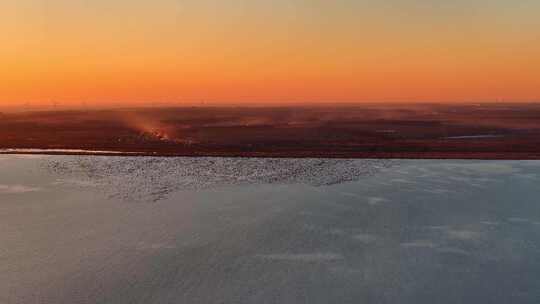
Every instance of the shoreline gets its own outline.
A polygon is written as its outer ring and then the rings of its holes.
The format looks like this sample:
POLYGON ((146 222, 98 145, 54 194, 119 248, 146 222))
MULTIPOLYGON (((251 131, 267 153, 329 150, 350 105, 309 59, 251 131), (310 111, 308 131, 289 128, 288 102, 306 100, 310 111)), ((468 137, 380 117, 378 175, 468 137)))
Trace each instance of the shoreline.
POLYGON ((133 151, 111 150, 64 149, 45 149, 7 148, 5 149, 0 149, 0 155, 30 155, 85 156, 105 156, 128 157, 212 157, 235 158, 317 158, 340 159, 394 159, 459 160, 540 160, 540 153, 534 152, 529 153, 527 152, 342 152, 300 151, 277 152, 261 151, 256 152, 252 151, 213 151, 215 152, 205 151, 174 152, 166 151, 133 151))

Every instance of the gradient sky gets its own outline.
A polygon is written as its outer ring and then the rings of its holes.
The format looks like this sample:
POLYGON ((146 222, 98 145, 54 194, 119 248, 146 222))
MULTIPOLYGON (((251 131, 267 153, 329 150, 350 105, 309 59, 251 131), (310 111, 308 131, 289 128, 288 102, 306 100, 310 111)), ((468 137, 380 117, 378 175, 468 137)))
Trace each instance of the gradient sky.
POLYGON ((95 104, 196 101, 246 103, 393 101, 523 101, 540 100, 540 5, 539 0, 456 0, 452 1, 420 0, 358 1, 348 0, 74 0, 1 0, 0 5, 0 105, 59 102, 77 104, 84 102, 95 104))

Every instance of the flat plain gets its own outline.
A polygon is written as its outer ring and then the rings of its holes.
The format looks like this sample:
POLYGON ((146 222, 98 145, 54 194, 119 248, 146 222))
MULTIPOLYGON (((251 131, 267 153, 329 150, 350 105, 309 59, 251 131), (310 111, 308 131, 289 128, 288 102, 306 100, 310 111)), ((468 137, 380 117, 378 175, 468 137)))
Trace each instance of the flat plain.
POLYGON ((540 159, 540 104, 418 104, 372 105, 366 104, 357 106, 265 107, 191 107, 55 111, 32 111, 0 114, 0 149, 18 149, 9 152, 26 151, 40 152, 34 149, 49 149, 45 153, 78 153, 88 153, 92 151, 127 152, 140 155, 181 156, 319 157, 356 158, 519 159, 540 159))

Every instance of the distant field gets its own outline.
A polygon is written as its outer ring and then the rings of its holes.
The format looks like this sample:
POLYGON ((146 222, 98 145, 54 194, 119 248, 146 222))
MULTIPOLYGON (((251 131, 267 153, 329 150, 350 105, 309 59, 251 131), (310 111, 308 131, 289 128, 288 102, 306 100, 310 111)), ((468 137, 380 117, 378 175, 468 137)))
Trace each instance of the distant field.
POLYGON ((140 155, 231 156, 304 157, 442 158, 540 159, 540 105, 531 104, 435 105, 402 105, 372 105, 329 107, 222 108, 198 107, 76 111, 49 111, 0 114, 0 149, 75 149, 123 152, 135 152, 140 155))

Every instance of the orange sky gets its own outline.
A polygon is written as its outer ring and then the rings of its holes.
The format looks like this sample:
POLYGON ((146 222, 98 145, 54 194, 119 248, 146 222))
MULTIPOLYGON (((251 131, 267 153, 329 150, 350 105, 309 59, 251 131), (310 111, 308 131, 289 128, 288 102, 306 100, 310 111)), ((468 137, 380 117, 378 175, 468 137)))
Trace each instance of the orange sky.
POLYGON ((472 0, 439 1, 417 0, 370 1, 358 0, 258 0, 153 0, 5 0, 0 3, 0 106, 51 104, 52 99, 61 104, 123 105, 156 102, 165 102, 254 103, 447 101, 540 101, 540 1, 472 0))

